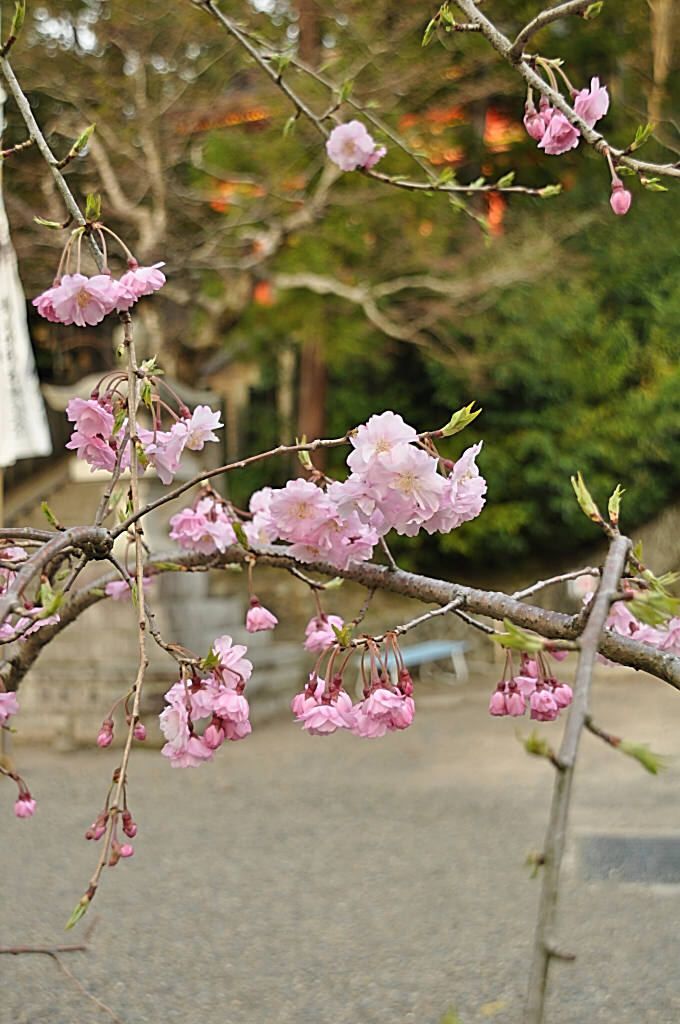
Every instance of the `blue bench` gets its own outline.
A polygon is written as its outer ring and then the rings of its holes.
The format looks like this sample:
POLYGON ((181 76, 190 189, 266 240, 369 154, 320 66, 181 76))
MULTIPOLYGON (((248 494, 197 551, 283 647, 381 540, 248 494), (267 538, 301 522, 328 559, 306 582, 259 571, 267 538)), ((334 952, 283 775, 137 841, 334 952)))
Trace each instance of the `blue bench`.
MULTIPOLYGON (((469 676, 465 655, 470 646, 466 642, 443 639, 436 639, 400 648, 406 669, 418 668, 424 664, 450 658, 457 681, 465 682, 469 676)), ((397 664, 394 656, 391 652, 387 660, 387 666, 392 682, 396 684, 397 680, 397 664)), ((357 695, 363 690, 363 680, 359 669, 357 684, 357 695)))

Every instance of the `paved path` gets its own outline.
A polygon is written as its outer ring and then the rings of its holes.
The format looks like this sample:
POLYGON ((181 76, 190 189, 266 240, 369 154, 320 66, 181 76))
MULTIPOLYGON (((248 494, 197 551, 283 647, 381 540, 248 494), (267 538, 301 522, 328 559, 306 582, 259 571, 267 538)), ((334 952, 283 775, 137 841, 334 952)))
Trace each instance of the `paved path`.
MULTIPOLYGON (((219 754, 215 764, 193 771, 173 771, 157 753, 141 751, 131 771, 131 807, 140 826, 134 858, 107 872, 89 916, 100 915, 90 951, 66 956, 65 964, 127 1024, 438 1024, 448 1007, 455 1007, 463 1024, 519 1021, 538 889, 523 865, 527 850, 541 845, 552 775, 549 764, 525 756, 514 736, 514 722, 487 717, 488 687, 477 682, 460 689, 430 688, 420 701, 415 725, 405 733, 370 742, 345 735, 311 739, 286 722, 273 724, 219 754)), ((568 861, 559 940, 579 955, 575 963, 557 963, 553 971, 549 1024, 676 1024, 680 1019, 680 886, 583 882, 576 853, 568 861)), ((97 849, 79 837, 95 815, 115 756, 111 751, 61 755, 18 748, 22 767, 41 804, 33 822, 13 819, 9 785, 0 786, 3 867, 2 944, 69 941, 60 930, 91 874, 97 849)), ((677 756, 667 773, 657 779, 588 735, 575 793, 574 831, 680 835, 678 694, 663 684, 631 674, 597 686, 595 711, 602 725, 677 756)), ((0 1022, 10 1024, 99 1024, 109 1018, 81 996, 47 956, 2 957, 0 961, 0 1022)))

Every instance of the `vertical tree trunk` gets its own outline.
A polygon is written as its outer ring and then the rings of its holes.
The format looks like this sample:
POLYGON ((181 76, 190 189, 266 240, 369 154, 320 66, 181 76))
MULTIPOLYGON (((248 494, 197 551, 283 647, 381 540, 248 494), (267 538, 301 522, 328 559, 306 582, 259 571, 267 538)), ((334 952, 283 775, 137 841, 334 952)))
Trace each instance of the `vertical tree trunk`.
POLYGON ((663 119, 663 108, 666 91, 666 83, 671 65, 674 43, 674 0, 649 0, 651 15, 651 36, 652 82, 648 103, 648 118, 651 124, 656 124, 663 119))

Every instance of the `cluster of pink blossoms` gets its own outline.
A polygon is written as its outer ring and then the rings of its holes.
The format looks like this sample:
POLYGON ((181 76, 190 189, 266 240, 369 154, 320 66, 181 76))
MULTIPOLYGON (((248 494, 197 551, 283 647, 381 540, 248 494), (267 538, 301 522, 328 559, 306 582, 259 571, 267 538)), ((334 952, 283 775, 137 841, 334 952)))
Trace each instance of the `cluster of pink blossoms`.
POLYGON ((121 312, 127 310, 143 296, 151 294, 162 287, 166 279, 160 268, 165 264, 160 262, 150 267, 139 267, 135 259, 128 259, 129 270, 118 279, 114 279, 108 272, 88 277, 79 272, 64 275, 54 281, 53 285, 34 299, 32 303, 40 315, 52 322, 78 326, 95 325, 101 322, 107 314, 116 311, 121 312))
POLYGON ((313 653, 322 654, 336 644, 337 638, 334 629, 341 630, 344 624, 343 619, 336 615, 321 613, 310 620, 305 630, 306 639, 304 643, 304 648, 313 653))
POLYGON ((403 670, 399 675, 399 682, 395 685, 384 682, 377 675, 366 690, 364 699, 353 705, 351 697, 342 687, 342 674, 334 675, 328 685, 324 679, 312 674, 305 690, 294 697, 290 705, 297 720, 310 735, 328 735, 340 729, 347 729, 352 733, 363 738, 373 738, 382 737, 388 732, 406 729, 414 721, 415 707, 412 696, 413 686, 407 671, 403 670))
MULTIPOLYGON (((102 396, 95 394, 88 400, 77 398, 71 399, 67 407, 67 417, 76 424, 66 448, 72 450, 94 470, 101 469, 113 472, 121 445, 126 441, 127 420, 116 427, 112 397, 107 393, 102 396)), ((199 405, 192 413, 181 416, 168 431, 139 428, 138 435, 147 462, 153 466, 163 484, 171 483, 178 469, 183 450, 201 451, 206 442, 219 440, 213 430, 221 428, 220 413, 212 411, 209 406, 199 405)), ((129 468, 130 462, 129 444, 127 442, 121 458, 121 469, 129 468)))
POLYGON ((491 696, 488 709, 493 716, 522 716, 529 706, 531 719, 539 721, 553 721, 571 702, 573 695, 571 687, 559 681, 552 675, 545 671, 544 665, 537 660, 522 654, 520 672, 508 679, 503 678, 491 696))
MULTIPOLYGON (((542 96, 537 111, 533 101, 533 92, 529 88, 523 122, 529 134, 548 155, 560 155, 578 146, 581 134, 565 115, 551 106, 547 97, 542 96)), ((573 109, 591 129, 607 113, 609 106, 609 96, 606 86, 601 86, 598 77, 592 77, 589 89, 572 90, 573 109)), ((616 174, 608 156, 612 176, 610 204, 614 214, 623 215, 628 212, 632 199, 631 193, 625 189, 621 180, 616 174)))
MULTIPOLYGON (((613 604, 604 626, 623 636, 631 638, 677 656, 680 656, 680 618, 676 617, 670 618, 663 629, 656 628, 652 626, 641 622, 629 609, 625 602, 619 601, 613 604)), ((591 598, 590 594, 583 600, 587 603, 591 598)), ((601 660, 608 661, 603 656, 598 656, 601 660)))
POLYGON ((164 695, 168 705, 160 716, 160 725, 167 742, 160 752, 169 759, 173 767, 195 767, 211 759, 224 740, 241 740, 251 732, 248 700, 242 693, 252 672, 252 663, 242 656, 248 651, 244 645, 233 645, 230 636, 216 638, 211 649, 218 663, 205 678, 196 674, 190 679, 181 679, 164 695), (208 722, 201 735, 196 730, 196 724, 202 721, 208 722))
MULTIPOLYGON (((59 616, 55 614, 47 616, 42 606, 36 605, 25 599, 23 603, 23 613, 13 619, 9 617, 0 624, 0 644, 10 643, 16 640, 22 641, 41 628, 59 622, 59 616)), ((28 556, 24 548, 17 546, 0 549, 0 561, 12 563, 17 563, 17 569, 0 568, 0 596, 14 579, 21 564, 28 556)))
MULTIPOLYGON (((559 155, 579 145, 580 132, 561 112, 550 106, 549 100, 542 96, 537 111, 530 90, 525 107, 524 124, 529 134, 548 155, 559 155)), ((600 86, 599 77, 592 77, 589 89, 574 91, 572 97, 574 111, 591 128, 607 113, 609 106, 609 97, 606 86, 600 86)))
POLYGON ((344 171, 352 171, 359 168, 370 169, 387 153, 384 146, 378 147, 370 134, 362 123, 356 120, 351 121, 337 126, 332 131, 326 143, 326 150, 329 158, 344 171))
POLYGON ((243 526, 249 542, 255 548, 279 540, 287 541, 291 555, 304 562, 322 559, 344 570, 350 563, 368 560, 380 538, 392 529, 412 537, 421 530, 445 533, 478 516, 484 504, 487 486, 475 463, 482 444, 472 445, 454 465, 432 454, 419 443, 417 432, 393 411, 371 417, 351 438, 353 449, 347 460, 351 473, 344 482, 330 482, 325 488, 307 480, 295 479, 278 489, 264 488, 254 493, 249 505, 252 519, 243 526))

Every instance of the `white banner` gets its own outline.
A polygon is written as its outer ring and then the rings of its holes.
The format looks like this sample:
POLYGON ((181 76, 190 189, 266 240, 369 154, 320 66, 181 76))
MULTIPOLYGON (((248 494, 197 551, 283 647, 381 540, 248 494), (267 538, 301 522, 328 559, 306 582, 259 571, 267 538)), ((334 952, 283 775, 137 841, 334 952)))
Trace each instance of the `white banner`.
MULTIPOLYGON (((48 425, 29 337, 25 298, 18 272, 16 256, 10 240, 9 226, 2 198, 0 177, 0 468, 9 466, 19 459, 50 454, 52 449, 48 425)), ((2 107, 5 97, 0 88, 0 129, 3 122, 2 107)))

